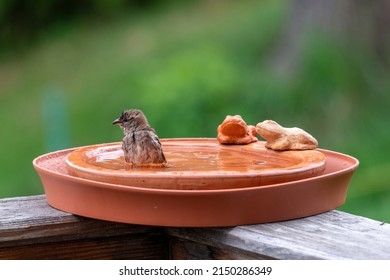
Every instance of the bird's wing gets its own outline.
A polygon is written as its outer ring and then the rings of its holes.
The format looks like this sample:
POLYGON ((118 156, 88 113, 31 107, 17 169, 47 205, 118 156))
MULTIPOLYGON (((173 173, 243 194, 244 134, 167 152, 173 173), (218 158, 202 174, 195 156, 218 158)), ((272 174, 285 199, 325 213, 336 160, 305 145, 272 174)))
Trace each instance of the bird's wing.
POLYGON ((166 161, 162 148, 161 144, 157 136, 153 131, 146 130, 142 130, 137 132, 136 133, 136 137, 137 147, 138 147, 142 150, 140 153, 141 161, 143 162, 160 163, 166 162, 166 161))
POLYGON ((124 155, 126 162, 133 162, 133 159, 135 155, 134 153, 135 141, 135 136, 133 133, 130 135, 125 135, 122 142, 122 148, 124 152, 124 155))

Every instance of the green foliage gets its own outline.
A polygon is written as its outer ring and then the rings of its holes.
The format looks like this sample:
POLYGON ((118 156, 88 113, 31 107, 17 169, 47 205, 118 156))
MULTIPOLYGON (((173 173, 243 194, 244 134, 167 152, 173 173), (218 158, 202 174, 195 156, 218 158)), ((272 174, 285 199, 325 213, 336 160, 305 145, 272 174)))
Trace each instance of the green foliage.
POLYGON ((155 61, 138 70, 133 79, 135 88, 137 92, 139 105, 160 116, 165 116, 159 119, 151 119, 155 126, 163 128, 160 134, 165 137, 214 136, 216 132, 215 124, 220 122, 226 108, 225 104, 229 103, 237 83, 237 74, 229 56, 223 54, 222 48, 217 46, 201 46, 177 52, 159 61, 155 61), (175 125, 167 127, 167 118, 175 125))
POLYGON ((0 45, 11 51, 17 46, 17 48, 24 48, 24 45, 32 42, 35 38, 44 35, 42 31, 54 25, 63 24, 76 18, 107 19, 115 16, 130 8, 136 9, 140 9, 159 2, 159 0, 86 0, 81 1, 73 0, 37 0, 33 1, 25 0, 0 0, 0 45))

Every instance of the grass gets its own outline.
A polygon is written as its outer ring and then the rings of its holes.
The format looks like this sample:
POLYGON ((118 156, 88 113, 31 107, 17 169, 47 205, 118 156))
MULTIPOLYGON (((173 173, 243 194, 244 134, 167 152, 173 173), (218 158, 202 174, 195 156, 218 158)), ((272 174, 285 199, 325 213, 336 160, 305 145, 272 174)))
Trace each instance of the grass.
POLYGON ((305 46, 303 63, 291 80, 282 80, 270 69, 271 53, 277 42, 287 9, 285 1, 203 1, 166 7, 139 13, 129 12, 121 17, 110 21, 88 21, 78 20, 54 27, 24 52, 3 57, 0 66, 0 111, 1 127, 0 150, 2 157, 0 164, 0 198, 43 193, 43 188, 31 163, 32 159, 41 154, 58 149, 121 140, 121 131, 110 123, 124 108, 142 108, 160 137, 215 137, 217 126, 227 114, 241 114, 248 123, 255 124, 265 119, 273 119, 286 126, 303 127, 318 139, 321 147, 353 155, 360 160, 361 164, 350 185, 347 201, 342 210, 380 220, 390 220, 390 197, 386 175, 389 170, 388 145, 390 134, 386 128, 389 84, 386 78, 387 73, 371 53, 357 48, 352 51, 328 38, 312 36, 305 46))

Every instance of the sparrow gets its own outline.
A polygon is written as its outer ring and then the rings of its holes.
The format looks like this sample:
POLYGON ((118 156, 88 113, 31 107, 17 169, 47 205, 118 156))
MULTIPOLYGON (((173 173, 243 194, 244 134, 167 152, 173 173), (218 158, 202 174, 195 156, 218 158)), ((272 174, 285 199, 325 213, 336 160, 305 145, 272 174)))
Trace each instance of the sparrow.
POLYGON ((157 165, 164 166, 167 161, 163 152, 161 143, 154 129, 150 127, 146 117, 142 111, 137 109, 130 109, 122 112, 120 116, 111 123, 120 126, 124 132, 124 136, 122 142, 122 147, 124 154, 125 161, 133 165, 157 165))

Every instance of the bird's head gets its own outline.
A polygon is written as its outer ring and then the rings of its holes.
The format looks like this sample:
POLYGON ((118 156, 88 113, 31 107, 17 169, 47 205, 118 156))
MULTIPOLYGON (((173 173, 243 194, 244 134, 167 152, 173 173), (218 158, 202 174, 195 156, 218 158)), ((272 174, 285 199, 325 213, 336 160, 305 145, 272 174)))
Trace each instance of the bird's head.
POLYGON ((122 112, 120 116, 112 122, 112 124, 120 126, 122 128, 127 129, 125 128, 131 129, 135 129, 139 127, 144 125, 148 125, 147 119, 142 111, 137 109, 130 109, 122 112))

